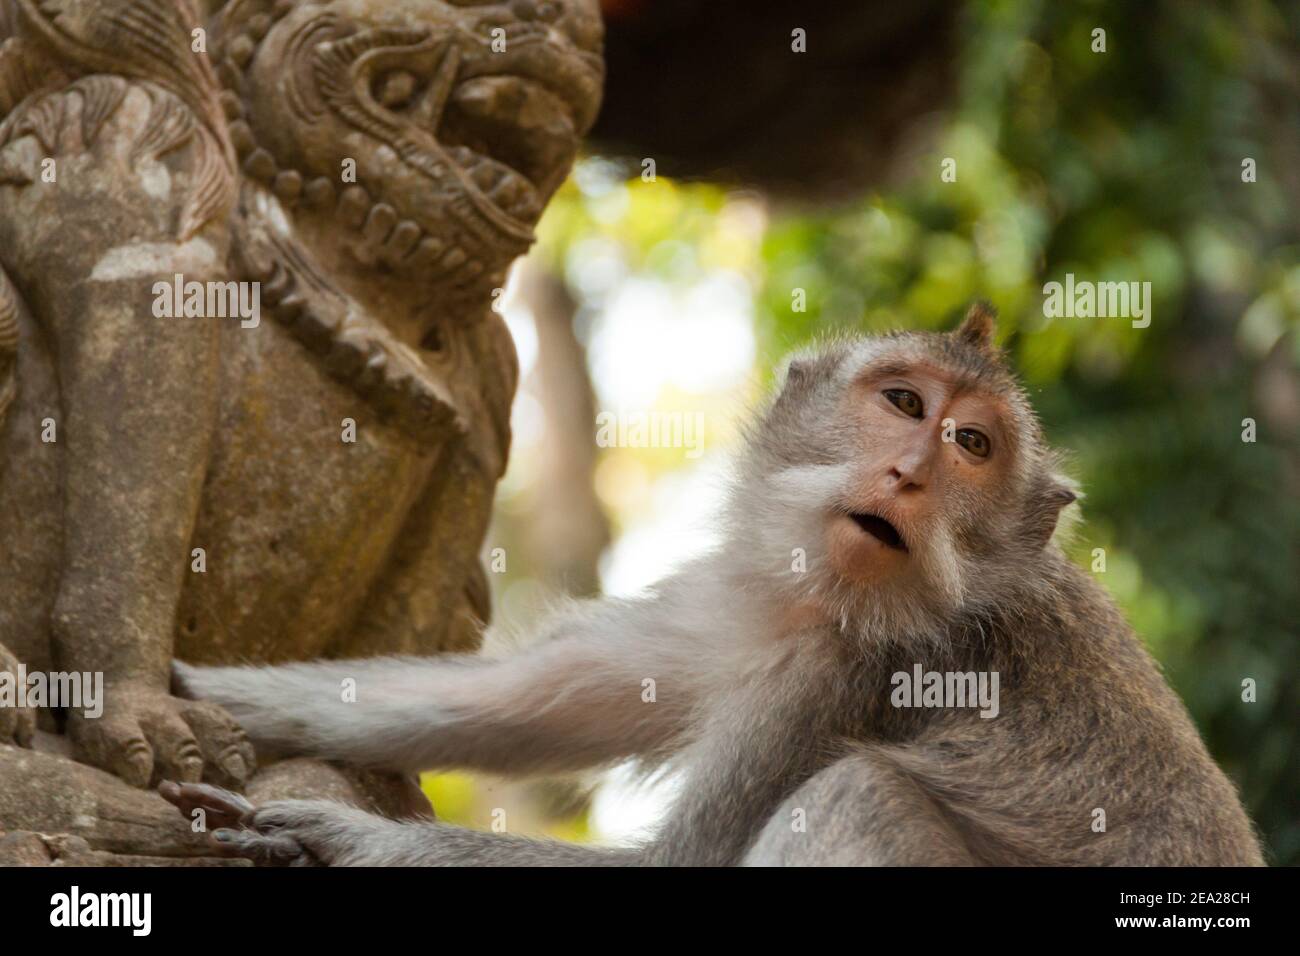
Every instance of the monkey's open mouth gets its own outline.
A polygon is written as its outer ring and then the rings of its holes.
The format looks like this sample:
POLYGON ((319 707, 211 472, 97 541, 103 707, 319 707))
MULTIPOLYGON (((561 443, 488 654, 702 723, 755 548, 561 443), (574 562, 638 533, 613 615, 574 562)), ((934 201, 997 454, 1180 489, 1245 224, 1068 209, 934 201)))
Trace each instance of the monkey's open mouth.
POLYGON ((900 534, 894 526, 880 516, 864 513, 851 513, 850 516, 861 529, 879 540, 890 548, 904 552, 908 550, 900 534))

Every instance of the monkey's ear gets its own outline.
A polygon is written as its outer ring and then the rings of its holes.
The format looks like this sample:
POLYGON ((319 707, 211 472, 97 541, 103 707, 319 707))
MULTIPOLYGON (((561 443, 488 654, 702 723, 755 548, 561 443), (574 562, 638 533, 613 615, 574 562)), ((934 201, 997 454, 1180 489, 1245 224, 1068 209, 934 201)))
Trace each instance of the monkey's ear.
POLYGON ((787 382, 801 382, 812 376, 813 369, 813 360, 809 358, 800 356, 792 356, 785 364, 783 380, 787 382))
POLYGON ((976 301, 969 309, 963 321, 954 333, 958 339, 980 350, 992 349, 997 311, 992 305, 984 301, 976 301))
POLYGON ((792 354, 785 362, 779 378, 783 383, 783 391, 796 391, 808 388, 818 379, 826 374, 830 364, 825 356, 814 353, 805 352, 792 354))
POLYGON ((1040 549, 1046 546, 1056 530, 1063 510, 1068 506, 1080 498, 1081 494, 1069 479, 1057 476, 1030 497, 1027 516, 1026 529, 1031 548, 1040 549))

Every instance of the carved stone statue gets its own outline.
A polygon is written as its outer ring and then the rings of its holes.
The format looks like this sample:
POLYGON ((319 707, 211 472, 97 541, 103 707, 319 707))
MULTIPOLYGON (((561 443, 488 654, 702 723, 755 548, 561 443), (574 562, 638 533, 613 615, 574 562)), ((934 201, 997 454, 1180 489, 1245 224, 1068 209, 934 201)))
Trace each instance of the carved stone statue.
POLYGON ((254 754, 224 712, 169 695, 171 656, 194 662, 279 661, 472 648, 489 606, 479 555, 495 485, 504 468, 516 367, 512 342, 490 303, 597 113, 603 71, 596 0, 515 0, 492 4, 430 0, 230 0, 200 12, 184 0, 0 0, 0 646, 0 669, 104 673, 104 714, 0 711, 0 847, 0 857, 97 861, 119 853, 172 858, 202 852, 203 842, 171 822, 174 811, 145 788, 163 776, 247 786, 260 796, 308 791, 396 806, 407 797, 391 785, 305 761, 286 761, 253 775, 254 754))

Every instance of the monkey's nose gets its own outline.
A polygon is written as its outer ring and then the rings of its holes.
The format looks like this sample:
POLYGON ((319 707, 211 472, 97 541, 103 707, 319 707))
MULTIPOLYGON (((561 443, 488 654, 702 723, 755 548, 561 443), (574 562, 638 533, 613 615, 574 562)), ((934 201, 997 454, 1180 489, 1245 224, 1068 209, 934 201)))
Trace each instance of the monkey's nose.
POLYGON ((889 483, 898 491, 920 490, 925 486, 924 476, 921 469, 904 464, 898 464, 891 467, 888 472, 889 483))

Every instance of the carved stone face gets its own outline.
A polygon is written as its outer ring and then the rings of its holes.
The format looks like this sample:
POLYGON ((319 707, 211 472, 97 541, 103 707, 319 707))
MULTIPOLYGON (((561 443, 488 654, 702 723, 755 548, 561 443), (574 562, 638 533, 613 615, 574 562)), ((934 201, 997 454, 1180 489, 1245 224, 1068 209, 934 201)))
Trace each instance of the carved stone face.
POLYGON ((443 2, 436 0, 341 0, 267 4, 237 0, 226 7, 220 26, 223 81, 239 94, 230 136, 249 175, 268 183, 282 200, 322 215, 361 263, 418 279, 460 284, 499 270, 527 248, 544 205, 567 173, 581 137, 595 119, 602 85, 601 28, 595 0, 514 0, 505 3, 443 2))

